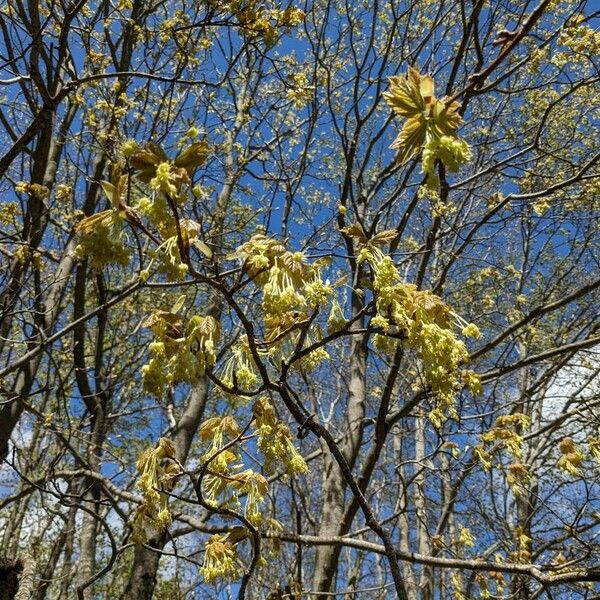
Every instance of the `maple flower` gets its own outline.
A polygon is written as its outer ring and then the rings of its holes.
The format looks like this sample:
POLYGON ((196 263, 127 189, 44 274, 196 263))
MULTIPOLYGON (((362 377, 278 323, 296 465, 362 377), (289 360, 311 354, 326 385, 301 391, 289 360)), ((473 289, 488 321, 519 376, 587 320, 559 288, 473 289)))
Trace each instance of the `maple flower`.
POLYGON ((238 559, 237 552, 234 546, 226 540, 226 537, 217 534, 210 537, 206 544, 203 565, 200 572, 207 583, 211 583, 218 579, 224 579, 229 580, 238 578, 241 574, 242 570, 238 564, 238 559))

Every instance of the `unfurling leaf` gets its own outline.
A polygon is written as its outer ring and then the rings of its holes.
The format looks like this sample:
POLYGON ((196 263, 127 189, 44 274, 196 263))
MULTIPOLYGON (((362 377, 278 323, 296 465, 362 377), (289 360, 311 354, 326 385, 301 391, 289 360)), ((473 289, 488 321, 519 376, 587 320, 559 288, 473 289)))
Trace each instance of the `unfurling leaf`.
POLYGON ((175 160, 174 163, 176 167, 183 168, 190 174, 197 168, 206 162, 206 160, 209 154, 209 143, 205 140, 194 143, 180 153, 175 160))
MULTIPOLYGON (((437 99, 434 94, 434 82, 430 76, 423 76, 415 68, 410 68, 406 76, 398 76, 390 78, 390 89, 384 93, 384 98, 396 114, 407 119, 391 147, 398 151, 397 160, 399 164, 403 164, 420 152, 423 147, 436 148, 441 147, 439 141, 446 138, 467 145, 455 134, 462 121, 459 111, 461 104, 449 98, 437 99)), ((447 167, 446 156, 436 154, 428 157, 427 167, 422 170, 431 175, 432 158, 441 160, 447 167)), ((463 162, 471 155, 465 149, 463 162)), ((456 159, 451 164, 451 170, 456 170, 456 159)))
POLYGON ((359 242, 363 243, 367 243, 367 238, 363 227, 359 223, 355 223, 341 229, 340 231, 350 237, 356 238, 359 242))

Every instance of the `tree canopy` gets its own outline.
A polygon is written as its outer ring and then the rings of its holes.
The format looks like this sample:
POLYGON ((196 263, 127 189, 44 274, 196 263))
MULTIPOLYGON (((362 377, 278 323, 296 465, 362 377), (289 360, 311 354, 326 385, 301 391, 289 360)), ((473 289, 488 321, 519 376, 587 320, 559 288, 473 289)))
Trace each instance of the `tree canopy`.
POLYGON ((0 598, 141 600, 354 598, 362 600, 585 599, 600 598, 600 322, 599 318, 600 108, 600 10, 592 0, 193 0, 11 0, 0 7, 0 187, 0 598))

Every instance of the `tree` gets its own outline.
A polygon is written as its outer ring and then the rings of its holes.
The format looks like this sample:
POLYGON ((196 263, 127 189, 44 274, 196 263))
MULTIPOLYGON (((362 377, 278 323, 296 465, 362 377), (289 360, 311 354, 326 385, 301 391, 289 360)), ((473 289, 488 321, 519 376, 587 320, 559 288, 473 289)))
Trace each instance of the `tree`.
POLYGON ((600 426, 598 415, 598 230, 599 12, 587 0, 355 2, 335 0, 295 3, 249 0, 77 2, 15 3, 2 6, 2 180, 0 314, 1 559, 15 594, 36 598, 347 598, 593 598, 599 591, 598 553, 600 426))

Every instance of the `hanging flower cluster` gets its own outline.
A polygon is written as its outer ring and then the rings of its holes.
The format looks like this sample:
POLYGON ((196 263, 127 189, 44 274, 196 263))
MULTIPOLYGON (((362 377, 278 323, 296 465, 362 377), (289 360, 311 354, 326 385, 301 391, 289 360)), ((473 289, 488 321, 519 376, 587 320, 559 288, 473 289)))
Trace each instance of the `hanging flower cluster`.
MULTIPOLYGON (((316 310, 326 304, 333 292, 333 288, 321 279, 321 270, 328 261, 318 260, 308 265, 302 252, 290 252, 278 241, 258 233, 236 250, 229 258, 242 260, 244 271, 263 292, 262 304, 266 334, 266 341, 272 352, 279 351, 283 355, 288 347, 293 347, 298 335, 297 328, 309 319, 308 312, 316 310)), ((301 366, 309 371, 328 357, 327 351, 320 348, 302 358, 301 366)), ((320 337, 320 331, 315 327, 312 333, 306 335, 305 344, 310 345, 320 337)))
MULTIPOLYGON (((418 290, 414 285, 402 282, 399 272, 390 256, 384 254, 379 246, 386 242, 387 236, 361 244, 358 261, 368 263, 373 273, 372 286, 376 309, 370 325, 379 330, 373 340, 375 347, 384 352, 391 354, 400 343, 415 350, 421 362, 425 382, 432 392, 437 404, 428 416, 436 427, 441 426, 447 415, 454 416, 454 398, 464 379, 459 367, 469 359, 465 344, 456 336, 455 329, 462 330, 463 335, 478 337, 480 332, 475 325, 469 325, 457 315, 437 296, 427 291, 418 290)), ((468 372, 468 382, 472 390, 477 390, 479 381, 474 373, 468 372)), ((347 227, 345 233, 354 236, 354 231, 347 227)))
POLYGON ((149 363, 142 367, 144 389, 158 397, 162 397, 169 387, 179 382, 194 384, 204 373, 206 368, 214 365, 216 358, 216 348, 220 335, 220 326, 218 321, 210 316, 193 316, 185 326, 182 318, 174 312, 156 311, 147 320, 144 325, 152 330, 155 337, 149 348, 151 357, 149 363))
POLYGON ((526 533, 523 527, 516 526, 513 533, 515 542, 515 550, 508 554, 509 561, 510 560, 517 563, 526 563, 531 561, 532 538, 526 533))
POLYGON ((273 406, 267 397, 263 396, 257 400, 253 408, 254 424, 258 438, 258 446, 264 457, 264 469, 267 474, 272 474, 279 468, 283 467, 285 473, 291 476, 296 476, 308 472, 308 468, 304 460, 293 445, 291 432, 286 424, 277 419, 273 406))
POLYGON ((189 269, 187 262, 187 253, 191 245, 198 243, 197 237, 200 229, 200 225, 194 221, 189 219, 183 219, 179 221, 179 228, 178 232, 168 238, 154 250, 149 251, 148 254, 152 259, 144 272, 148 274, 150 269, 155 262, 158 272, 165 275, 168 281, 176 281, 184 279, 189 269), (183 246, 183 254, 180 247, 183 246))
POLYGON ((200 437, 203 442, 211 441, 211 445, 203 456, 203 461, 208 463, 208 469, 203 481, 204 497, 209 503, 239 510, 241 503, 240 499, 244 498, 243 514, 248 521, 256 527, 260 526, 263 520, 262 512, 260 508, 268 491, 268 484, 266 478, 250 469, 242 470, 244 465, 241 460, 237 445, 223 449, 226 444, 239 438, 242 432, 234 418, 230 416, 212 418, 203 423, 200 429, 200 437))
POLYGON ((203 565, 200 571, 202 576, 207 583, 212 583, 218 579, 223 579, 227 580, 239 578, 243 572, 234 543, 229 539, 229 535, 224 536, 216 534, 210 537, 205 546, 205 552, 203 565))
MULTIPOLYGON (((128 265, 131 252, 126 246, 124 225, 126 221, 148 233, 148 229, 157 230, 163 241, 156 240, 159 247, 149 253, 153 261, 157 262, 159 271, 172 281, 182 279, 187 273, 187 253, 190 246, 195 244, 205 255, 208 249, 197 237, 201 227, 192 220, 177 220, 169 202, 176 206, 184 203, 187 197, 183 190, 184 184, 190 185, 192 173, 208 159, 209 145, 205 139, 191 144, 182 150, 175 159, 170 160, 160 145, 150 142, 140 149, 134 142, 128 142, 122 147, 123 154, 138 180, 148 185, 152 195, 139 199, 133 208, 126 203, 132 194, 131 181, 128 175, 123 175, 120 163, 113 164, 111 182, 101 181, 101 186, 111 205, 110 209, 88 216, 78 223, 76 230, 80 238, 76 251, 79 257, 89 257, 91 266, 95 268, 102 268, 111 263, 128 265), (142 222, 142 216, 147 219, 149 228, 142 222)), ((150 271, 144 270, 142 277, 147 278, 150 271)))
POLYGON ((508 465, 506 475, 508 483, 513 491, 515 497, 519 497, 523 495, 527 492, 531 478, 530 467, 520 462, 516 462, 508 465))
MULTIPOLYGON (((223 417, 214 417, 204 422, 200 428, 200 438, 203 443, 209 445, 203 456, 203 461, 209 464, 203 480, 203 493, 206 500, 212 504, 236 509, 241 506, 241 498, 244 498, 243 514, 256 528, 263 523, 263 515, 260 509, 268 490, 267 481, 262 475, 244 467, 239 451, 239 442, 243 441, 241 428, 231 415, 223 417)), ((258 449, 263 455, 263 466, 265 473, 272 474, 277 470, 283 470, 285 474, 294 477, 305 473, 309 470, 304 460, 295 448, 289 428, 276 417, 274 408, 267 397, 261 397, 254 403, 252 426, 254 430, 247 439, 256 439, 258 449)))
MULTIPOLYGON (((498 572, 479 573, 474 577, 480 589, 480 598, 483 600, 489 600, 493 598, 498 598, 503 597, 506 584, 503 573, 496 571, 498 572)), ((502 560, 502 556, 497 553, 496 558, 497 562, 502 560)))
POLYGON ((175 456, 175 447, 171 441, 161 437, 155 449, 146 449, 140 456, 137 462, 137 469, 140 475, 138 486, 143 492, 143 502, 138 509, 135 516, 133 538, 136 543, 144 543, 147 538, 148 527, 159 532, 166 530, 171 523, 171 514, 168 507, 168 496, 166 492, 171 490, 177 477, 181 475, 181 467, 175 456))
POLYGON ((557 467, 565 471, 575 477, 580 477, 582 474, 581 470, 585 457, 583 452, 578 448, 573 439, 569 437, 564 437, 559 443, 559 450, 561 454, 557 462, 557 467))
POLYGON ((486 470, 491 470, 493 457, 505 451, 516 460, 506 466, 506 474, 507 480, 516 497, 520 496, 527 491, 527 487, 531 477, 530 467, 522 463, 523 453, 523 442, 522 431, 530 427, 530 418, 522 413, 513 413, 509 415, 502 415, 497 418, 494 426, 481 437, 482 444, 475 447, 474 452, 478 459, 486 470))
POLYGON ((123 236, 124 219, 114 210, 108 210, 93 215, 81 221, 76 227, 76 231, 81 237, 76 249, 76 256, 82 259, 86 257, 90 257, 90 264, 92 268, 100 269, 109 264, 119 264, 125 266, 129 263, 131 252, 125 247, 123 236))
POLYGON ((406 119, 402 129, 392 146, 398 153, 398 162, 402 164, 423 150, 422 161, 422 171, 429 175, 428 182, 434 188, 439 183, 434 175, 435 160, 439 160, 451 171, 457 171, 460 165, 471 159, 471 152, 467 143, 458 137, 456 132, 462 121, 459 113, 460 103, 447 98, 437 99, 434 94, 434 80, 429 76, 423 76, 415 68, 409 68, 407 76, 395 76, 390 78, 390 88, 383 96, 395 114, 406 119))
POLYGON ((256 0, 228 0, 224 2, 216 0, 209 0, 209 4, 220 9, 225 9, 232 13, 236 18, 244 35, 248 38, 261 38, 268 47, 274 46, 280 35, 280 29, 286 32, 302 23, 306 14, 301 9, 290 6, 284 9, 274 7, 269 9, 263 3, 256 0))
POLYGON ((233 417, 227 416, 223 417, 214 417, 209 419, 202 424, 199 431, 201 442, 205 444, 210 441, 210 445, 202 457, 203 462, 208 463, 207 473, 203 480, 203 494, 207 502, 216 505, 220 503, 222 505, 239 504, 235 493, 236 489, 232 486, 233 476, 240 472, 243 466, 235 445, 224 450, 224 446, 241 435, 241 429, 233 417))
POLYGON ((458 534, 456 538, 451 542, 453 546, 461 555, 466 549, 475 547, 475 539, 472 534, 469 528, 462 525, 460 525, 458 529, 458 534))
POLYGON ((118 163, 112 166, 111 181, 102 181, 101 186, 111 205, 110 209, 91 215, 81 220, 76 226, 75 230, 79 237, 79 243, 76 248, 76 255, 80 258, 89 258, 91 268, 101 269, 109 264, 119 264, 125 266, 129 263, 131 252, 125 245, 124 225, 126 221, 136 222, 137 218, 136 212, 125 204, 124 200, 129 184, 129 177, 122 174, 121 167, 118 163))
POLYGON ((588 446, 592 457, 600 466, 600 437, 589 436, 588 441, 588 446))
POLYGON ((231 348, 231 355, 225 363, 219 375, 219 380, 229 400, 235 405, 244 403, 259 382, 259 378, 252 355, 249 349, 246 336, 242 336, 239 342, 231 348), (247 396, 241 396, 228 390, 234 390, 242 392, 248 392, 247 396))

